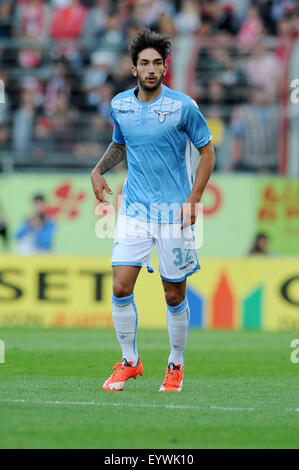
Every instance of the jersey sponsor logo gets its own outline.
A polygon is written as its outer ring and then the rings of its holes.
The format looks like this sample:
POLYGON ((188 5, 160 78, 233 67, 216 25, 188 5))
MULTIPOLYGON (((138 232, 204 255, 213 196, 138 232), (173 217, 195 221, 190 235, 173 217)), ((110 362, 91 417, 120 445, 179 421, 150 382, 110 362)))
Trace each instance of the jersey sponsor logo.
POLYGON ((126 110, 119 109, 121 110, 117 110, 119 113, 124 114, 130 113, 134 113, 136 112, 132 109, 126 110))
POLYGON ((159 123, 164 123, 167 115, 171 114, 171 111, 167 111, 163 112, 164 111, 155 110, 155 111, 158 115, 158 119, 159 123))
POLYGON ((184 270, 191 265, 195 263, 194 262, 192 259, 191 261, 186 264, 186 265, 179 267, 179 270, 184 270))

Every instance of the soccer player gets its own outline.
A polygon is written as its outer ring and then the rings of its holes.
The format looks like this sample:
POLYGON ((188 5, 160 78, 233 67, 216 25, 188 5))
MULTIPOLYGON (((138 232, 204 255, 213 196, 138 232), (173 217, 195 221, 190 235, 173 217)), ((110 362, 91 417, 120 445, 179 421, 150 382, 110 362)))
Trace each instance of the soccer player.
POLYGON ((159 270, 164 289, 167 308, 166 314, 170 344, 170 352, 164 380, 159 391, 181 391, 184 369, 184 355, 189 329, 190 312, 186 295, 186 278, 200 269, 195 243, 194 230, 198 205, 215 163, 215 157, 209 129, 195 101, 183 93, 172 90, 162 83, 167 70, 165 60, 171 53, 171 43, 168 37, 144 28, 131 41, 129 48, 132 60, 131 70, 138 86, 118 94, 111 100, 111 115, 114 125, 112 141, 101 159, 91 173, 92 186, 97 200, 106 205, 104 192, 112 193, 103 175, 121 161, 127 154, 128 176, 123 189, 112 254, 113 280, 112 315, 116 333, 122 352, 122 361, 115 364, 113 374, 104 382, 103 389, 110 391, 121 391, 129 378, 136 378, 143 373, 143 366, 137 350, 136 335, 138 319, 137 309, 134 300, 134 287, 141 267, 146 266, 149 272, 153 271, 150 260, 150 253, 156 244, 159 258, 159 270), (199 151, 200 157, 193 186, 190 159, 190 140, 199 151))

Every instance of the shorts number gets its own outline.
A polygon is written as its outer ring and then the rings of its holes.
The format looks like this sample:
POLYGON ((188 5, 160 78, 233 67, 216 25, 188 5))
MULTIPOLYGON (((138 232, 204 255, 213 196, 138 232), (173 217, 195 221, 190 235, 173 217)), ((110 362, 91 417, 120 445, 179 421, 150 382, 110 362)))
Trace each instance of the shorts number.
MULTIPOLYGON (((174 263, 175 266, 181 266, 183 262, 183 252, 181 248, 174 248, 172 251, 172 253, 176 255, 176 258, 173 263, 174 263)), ((186 253, 185 263, 188 263, 192 258, 190 251, 191 251, 190 248, 187 248, 185 249, 186 253)))

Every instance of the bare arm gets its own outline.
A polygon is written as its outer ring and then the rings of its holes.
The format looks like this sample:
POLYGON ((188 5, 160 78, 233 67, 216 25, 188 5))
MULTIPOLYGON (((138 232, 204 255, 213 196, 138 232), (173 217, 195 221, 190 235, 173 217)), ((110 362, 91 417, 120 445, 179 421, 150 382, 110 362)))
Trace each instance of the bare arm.
POLYGON ((194 183, 193 188, 189 197, 192 202, 200 202, 203 193, 206 185, 210 177, 214 167, 216 159, 214 149, 211 140, 207 145, 199 149, 200 157, 196 172, 196 175, 194 183))
POLYGON ((102 175, 118 164, 124 157, 126 153, 126 146, 118 144, 114 142, 111 142, 104 154, 96 166, 93 170, 93 172, 99 173, 102 175))
POLYGON ((113 194, 107 183, 105 179, 102 175, 121 162, 124 157, 126 153, 126 146, 111 142, 111 143, 100 160, 92 171, 91 174, 91 179, 93 190, 97 200, 101 203, 108 203, 104 197, 104 190, 106 190, 109 194, 113 194))
POLYGON ((197 214, 196 207, 196 203, 200 202, 206 185, 210 177, 214 167, 215 163, 215 154, 212 142, 210 141, 207 145, 199 149, 200 157, 196 172, 196 175, 192 190, 189 197, 181 208, 177 218, 181 217, 183 214, 183 220, 181 225, 181 229, 186 226, 191 225, 195 223, 197 214))

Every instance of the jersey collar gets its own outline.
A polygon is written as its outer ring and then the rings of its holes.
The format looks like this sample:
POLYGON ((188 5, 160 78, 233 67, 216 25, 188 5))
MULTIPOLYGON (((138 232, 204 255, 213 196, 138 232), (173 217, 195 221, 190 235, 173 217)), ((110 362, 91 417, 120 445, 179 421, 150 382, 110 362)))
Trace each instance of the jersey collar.
POLYGON ((142 106, 147 106, 152 104, 156 102, 164 95, 165 91, 165 87, 162 83, 162 85, 160 93, 155 99, 148 102, 143 102, 139 101, 135 94, 136 90, 139 90, 139 88, 137 85, 133 90, 133 97, 136 103, 142 106))

